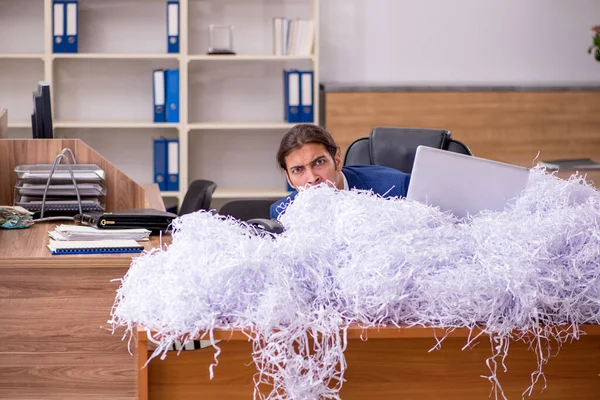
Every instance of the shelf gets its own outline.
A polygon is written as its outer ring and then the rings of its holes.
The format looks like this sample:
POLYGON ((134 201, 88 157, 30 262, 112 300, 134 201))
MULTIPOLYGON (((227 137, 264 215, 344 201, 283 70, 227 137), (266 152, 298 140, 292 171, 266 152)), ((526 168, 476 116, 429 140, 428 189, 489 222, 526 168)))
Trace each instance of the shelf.
POLYGON ((9 122, 8 124, 8 128, 31 128, 31 123, 29 122, 9 122))
POLYGON ((53 59, 150 59, 148 60, 157 59, 178 59, 180 54, 172 53, 55 53, 51 55, 53 59))
POLYGON ((52 125, 56 128, 150 128, 148 129, 157 128, 180 128, 180 124, 176 123, 163 123, 143 122, 139 122, 97 121, 55 121, 52 125))
POLYGON ((204 123, 192 123, 188 125, 188 130, 238 130, 267 129, 290 129, 298 123, 276 122, 206 122, 204 123))
POLYGON ((244 198, 270 198, 277 199, 282 198, 290 194, 287 190, 281 189, 222 189, 217 187, 212 197, 214 199, 244 198))
POLYGON ((0 53, 0 59, 41 59, 45 58, 43 53, 0 53))
POLYGON ((188 55, 188 61, 275 61, 298 60, 314 60, 314 55, 296 56, 277 55, 269 54, 250 54, 228 55, 218 55, 197 54, 193 55, 188 55))
MULTIPOLYGON (((23 15, 29 15, 29 21, 37 20, 37 36, 43 32, 43 40, 36 45, 20 48, 7 46, 0 54, 0 71, 4 64, 18 80, 15 86, 10 79, 0 82, 0 90, 10 101, 4 105, 16 119, 9 121, 11 136, 31 137, 31 102, 27 101, 39 80, 51 84, 54 136, 79 136, 101 131, 113 134, 97 143, 108 157, 132 176, 146 176, 153 164, 151 141, 145 139, 141 152, 146 156, 143 162, 131 163, 129 154, 120 143, 134 141, 137 134, 165 136, 180 139, 179 191, 160 191, 164 200, 183 200, 189 182, 202 178, 211 164, 204 158, 236 157, 238 151, 271 159, 271 153, 264 150, 276 146, 283 135, 299 123, 287 123, 283 111, 282 69, 295 68, 313 71, 313 92, 314 121, 318 121, 320 106, 318 92, 320 48, 319 29, 315 29, 310 54, 307 46, 297 47, 296 55, 276 55, 271 44, 273 33, 272 19, 264 15, 279 15, 287 0, 269 0, 261 12, 246 16, 245 2, 238 2, 214 15, 218 19, 239 25, 236 21, 249 22, 242 40, 236 42, 238 55, 209 55, 206 40, 207 14, 187 1, 180 6, 180 53, 167 53, 164 30, 156 29, 157 23, 164 28, 164 7, 157 3, 143 9, 143 19, 139 14, 140 10, 115 0, 111 10, 100 8, 79 9, 80 17, 95 21, 89 27, 88 47, 80 45, 76 53, 54 53, 52 28, 53 12, 51 0, 36 0, 45 6, 34 13, 11 10, 3 22, 8 23, 8 31, 19 32, 23 15), (153 123, 152 111, 138 112, 143 102, 153 107, 153 76, 149 72, 160 68, 178 68, 180 72, 179 93, 180 123, 153 123), (119 106, 118 113, 95 112, 91 116, 88 109, 104 110, 103 99, 116 91, 126 90, 131 100, 119 106), (128 33, 133 30, 146 39, 143 47, 128 33), (263 96, 256 96, 256 90, 269 89, 263 96), (254 99, 252 107, 238 107, 254 99), (231 150, 228 142, 239 140, 231 150)), ((268 160, 254 171, 223 163, 223 169, 216 174, 222 188, 218 188, 213 196, 222 202, 239 198, 278 200, 287 195, 285 180, 274 177, 272 163, 268 160), (256 189, 251 186, 254 179, 266 187, 256 189)), ((315 28, 319 25, 321 0, 297 0, 289 10, 290 18, 311 19, 315 28)))
POLYGON ((182 193, 178 191, 161 191, 160 193, 162 197, 178 197, 182 196, 182 193))

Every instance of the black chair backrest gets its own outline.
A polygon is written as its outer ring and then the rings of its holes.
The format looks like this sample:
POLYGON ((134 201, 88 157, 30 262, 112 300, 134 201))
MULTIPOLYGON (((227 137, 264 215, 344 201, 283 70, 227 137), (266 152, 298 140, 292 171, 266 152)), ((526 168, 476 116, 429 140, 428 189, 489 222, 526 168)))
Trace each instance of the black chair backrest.
POLYGON ((452 139, 451 140, 448 145, 448 151, 454 152, 467 155, 473 155, 470 149, 466 145, 459 141, 452 139))
POLYGON ((270 217, 270 206, 275 201, 266 199, 248 199, 246 200, 232 200, 223 205, 219 211, 218 214, 225 216, 230 216, 239 220, 244 221, 260 218, 269 219, 270 217))
POLYGON ((178 214, 180 216, 202 210, 208 211, 212 200, 212 196, 217 186, 215 182, 208 180, 195 180, 190 185, 185 195, 178 214))
POLYGON ((344 160, 344 165, 371 165, 371 162, 369 148, 369 137, 364 137, 356 140, 351 144, 346 153, 344 160))
POLYGON ((371 132, 369 137, 359 138, 350 145, 344 159, 344 165, 376 165, 387 166, 411 174, 417 147, 423 145, 469 155, 473 155, 467 146, 460 142, 453 140, 449 131, 441 129, 376 127, 371 132))

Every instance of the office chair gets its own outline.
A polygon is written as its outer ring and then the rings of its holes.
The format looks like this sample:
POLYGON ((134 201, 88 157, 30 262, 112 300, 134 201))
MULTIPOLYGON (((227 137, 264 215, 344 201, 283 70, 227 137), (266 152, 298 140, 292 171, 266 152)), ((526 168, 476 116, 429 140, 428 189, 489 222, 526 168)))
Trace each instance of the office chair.
POLYGON ((200 210, 209 210, 213 194, 217 186, 215 182, 208 180, 194 180, 188 188, 178 213, 179 216, 185 215, 200 210))
POLYGON ((239 220, 246 221, 255 218, 269 218, 270 214, 270 207, 274 200, 258 199, 248 199, 246 200, 237 200, 229 201, 220 208, 219 213, 220 215, 233 217, 239 220))
POLYGON ((344 159, 344 165, 377 165, 390 167, 411 174, 417 146, 423 145, 468 155, 472 155, 470 149, 464 144, 451 138, 449 130, 437 129, 382 127, 375 127, 371 132, 369 136, 357 139, 349 146, 344 159))
POLYGON ((264 232, 275 233, 275 234, 283 232, 283 227, 278 221, 270 220, 270 207, 274 200, 262 199, 248 199, 246 200, 233 200, 223 205, 219 211, 219 214, 223 216, 230 216, 254 226, 264 232))

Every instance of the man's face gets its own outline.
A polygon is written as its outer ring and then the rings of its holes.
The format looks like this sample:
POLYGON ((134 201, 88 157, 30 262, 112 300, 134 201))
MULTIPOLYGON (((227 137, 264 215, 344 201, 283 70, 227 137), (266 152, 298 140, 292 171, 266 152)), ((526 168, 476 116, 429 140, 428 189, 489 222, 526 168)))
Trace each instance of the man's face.
POLYGON ((318 185, 322 183, 327 183, 330 187, 334 184, 339 190, 343 183, 338 181, 343 180, 340 173, 341 169, 341 157, 338 149, 334 160, 331 156, 323 144, 315 143, 307 143, 289 153, 285 158, 286 168, 287 166, 286 175, 289 183, 292 187, 296 188, 307 185, 318 185))

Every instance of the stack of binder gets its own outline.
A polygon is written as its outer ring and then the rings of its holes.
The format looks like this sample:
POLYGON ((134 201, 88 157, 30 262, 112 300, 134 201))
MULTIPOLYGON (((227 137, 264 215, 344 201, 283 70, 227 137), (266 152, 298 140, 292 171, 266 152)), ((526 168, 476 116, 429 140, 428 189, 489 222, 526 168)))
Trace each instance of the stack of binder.
POLYGON ((306 20, 298 18, 292 19, 280 17, 273 18, 273 51, 275 55, 310 56, 313 50, 314 44, 314 22, 311 20, 306 20))
POLYGON ((154 139, 154 165, 153 169, 154 173, 154 182, 157 183, 161 191, 179 191, 179 139, 169 139, 161 138, 159 139, 154 139))
POLYGON ((284 82, 284 120, 290 123, 296 123, 305 122, 312 123, 314 119, 314 92, 313 71, 289 70, 284 70, 283 80, 284 82))
MULTIPOLYGON (((78 36, 79 20, 78 16, 79 6, 78 0, 52 0, 52 16, 53 50, 54 53, 78 53, 78 36)), ((167 53, 180 53, 180 5, 178 0, 167 0, 166 18, 167 38, 167 53)))
MULTIPOLYGON (((44 212, 50 215, 76 215, 79 211, 79 204, 76 190, 67 165, 56 165, 54 172, 51 175, 53 164, 37 164, 35 165, 20 165, 15 168, 17 179, 15 187, 15 205, 20 206, 32 212, 41 212, 44 195, 46 191, 44 207, 44 212)), ((77 185, 81 202, 81 211, 105 211, 106 194, 105 175, 104 171, 94 164, 74 164, 70 166, 77 185)))
POLYGON ((78 0, 53 0, 53 53, 78 53, 78 0))
POLYGON ((179 122, 179 69, 157 69, 153 71, 153 97, 154 109, 153 113, 154 117, 153 119, 155 123, 162 123, 166 122, 175 123, 179 122))

